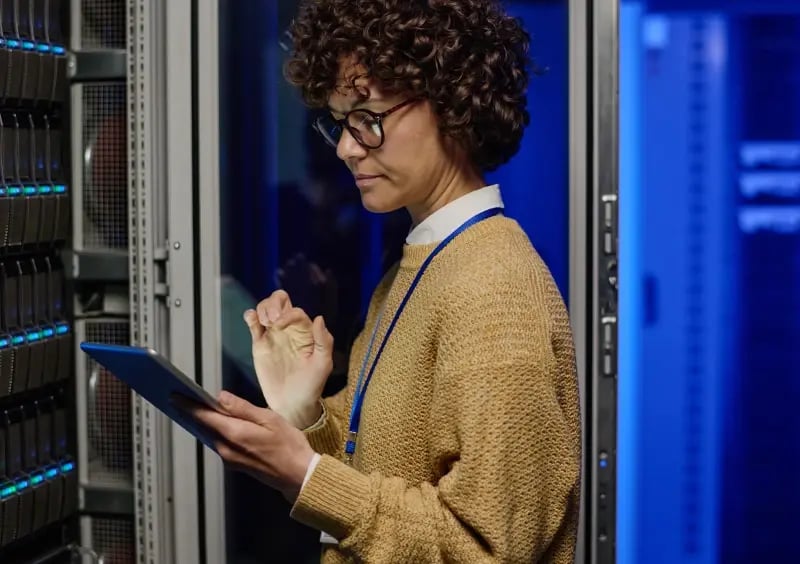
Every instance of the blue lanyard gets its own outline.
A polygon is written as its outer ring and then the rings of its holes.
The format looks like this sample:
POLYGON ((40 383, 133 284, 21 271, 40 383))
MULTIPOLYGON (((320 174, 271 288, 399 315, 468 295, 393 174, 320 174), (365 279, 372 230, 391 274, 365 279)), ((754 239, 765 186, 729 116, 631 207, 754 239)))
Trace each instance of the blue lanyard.
POLYGON ((453 239, 472 226, 484 220, 501 213, 502 208, 491 208, 473 216, 440 242, 422 264, 399 306, 382 340, 365 380, 364 377, 368 360, 370 358, 382 317, 383 309, 379 315, 374 326, 367 352, 362 363, 351 410, 348 436, 345 448, 345 454, 347 462, 351 462, 355 450, 363 403, 366 391, 385 346, 398 320, 425 271, 433 260, 453 239))

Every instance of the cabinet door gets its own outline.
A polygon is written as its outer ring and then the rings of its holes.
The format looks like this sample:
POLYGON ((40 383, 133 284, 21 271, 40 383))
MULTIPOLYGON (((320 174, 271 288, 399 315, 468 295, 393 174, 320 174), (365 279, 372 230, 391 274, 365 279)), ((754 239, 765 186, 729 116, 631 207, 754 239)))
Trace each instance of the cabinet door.
POLYGON ((800 241, 800 52, 796 39, 800 26, 800 12, 795 2, 654 1, 622 3, 621 64, 621 292, 619 562, 714 562, 795 561, 799 556, 788 529, 800 518, 797 488, 785 488, 800 468, 799 419, 797 413, 800 318, 798 304, 800 241))
MULTIPOLYGON (((325 393, 333 393, 345 383, 350 346, 361 329, 368 300, 381 275, 398 259, 411 222, 405 210, 379 217, 366 211, 349 171, 311 126, 317 114, 308 110, 281 74, 286 55, 284 32, 298 7, 295 1, 260 0, 242 3, 220 2, 221 186, 220 201, 223 386, 258 402, 250 355, 250 335, 241 320, 242 311, 278 288, 286 288, 295 303, 313 314, 323 314, 336 339, 335 368, 325 393)), ((566 300, 568 274, 568 43, 566 1, 539 2, 518 0, 507 4, 509 11, 522 18, 532 37, 532 54, 543 74, 531 77, 529 100, 531 122, 516 158, 486 178, 487 184, 500 183, 508 215, 518 220, 552 270, 566 300)), ((248 558, 281 561, 317 561, 319 534, 291 522, 283 499, 244 476, 230 473, 226 477, 229 562, 248 558)))

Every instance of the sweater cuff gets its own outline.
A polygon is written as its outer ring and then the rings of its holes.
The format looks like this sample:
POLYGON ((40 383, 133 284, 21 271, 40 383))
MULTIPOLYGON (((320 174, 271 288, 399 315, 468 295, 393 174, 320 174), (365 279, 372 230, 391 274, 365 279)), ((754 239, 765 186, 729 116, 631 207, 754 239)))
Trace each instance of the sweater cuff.
POLYGON ((314 470, 318 464, 321 457, 321 455, 315 452, 309 465, 306 471, 303 482, 301 487, 301 491, 309 480, 314 470))
POLYGON ((350 536, 363 513, 364 507, 369 497, 370 487, 369 477, 330 456, 323 455, 297 499, 291 511, 291 517, 301 523, 327 533, 340 541, 350 536))
POLYGON ((329 415, 325 400, 321 400, 320 403, 323 409, 322 414, 317 422, 303 431, 313 450, 319 453, 332 455, 337 452, 341 445, 341 437, 333 418, 329 415))

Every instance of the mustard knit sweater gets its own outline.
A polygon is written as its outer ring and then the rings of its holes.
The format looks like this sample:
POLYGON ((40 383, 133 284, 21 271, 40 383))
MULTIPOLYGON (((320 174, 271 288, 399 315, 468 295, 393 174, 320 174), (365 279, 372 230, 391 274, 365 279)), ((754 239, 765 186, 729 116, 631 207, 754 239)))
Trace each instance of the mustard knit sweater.
POLYGON ((295 519, 338 538, 339 545, 323 545, 322 562, 420 563, 437 562, 532 562, 573 563, 579 508, 580 444, 579 400, 572 337, 566 309, 549 272, 516 222, 498 215, 466 230, 432 261, 403 312, 381 356, 365 398, 353 468, 342 462, 351 402, 368 341, 382 305, 386 304, 373 353, 421 263, 436 245, 405 246, 400 266, 383 280, 374 293, 364 330, 353 345, 348 388, 324 401, 324 417, 306 433, 313 448, 323 456, 291 511, 295 519))

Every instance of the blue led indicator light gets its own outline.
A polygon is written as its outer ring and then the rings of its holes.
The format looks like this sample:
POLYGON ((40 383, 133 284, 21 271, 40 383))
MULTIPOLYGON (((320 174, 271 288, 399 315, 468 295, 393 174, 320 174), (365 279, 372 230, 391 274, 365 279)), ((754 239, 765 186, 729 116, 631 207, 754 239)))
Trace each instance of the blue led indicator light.
POLYGON ((43 482, 44 478, 42 474, 38 474, 31 477, 31 484, 36 485, 42 482, 43 482))
POLYGON ((9 195, 14 196, 20 195, 22 191, 20 187, 12 187, 8 189, 8 191, 9 195))
POLYGON ((24 343, 25 339, 25 337, 21 336, 14 336, 16 337, 12 337, 12 344, 14 345, 18 345, 24 343))
POLYGON ((48 194, 52 192, 52 187, 50 186, 40 186, 39 189, 39 193, 42 194, 48 194))
POLYGON ((58 469, 53 468, 46 471, 45 476, 46 478, 50 479, 56 477, 58 473, 58 469))
POLYGON ((56 185, 55 188, 55 192, 58 193, 65 193, 66 191, 66 186, 64 185, 56 185))
POLYGON ((73 470, 74 468, 74 463, 70 462, 69 463, 63 464, 61 467, 61 471, 65 473, 67 473, 73 470))
POLYGON ((15 493, 17 490, 15 486, 11 485, 11 486, 4 487, 4 488, 0 490, 0 499, 6 498, 7 497, 15 493))
POLYGON ((42 330, 44 337, 52 337, 54 334, 54 330, 50 328, 49 328, 42 330))

